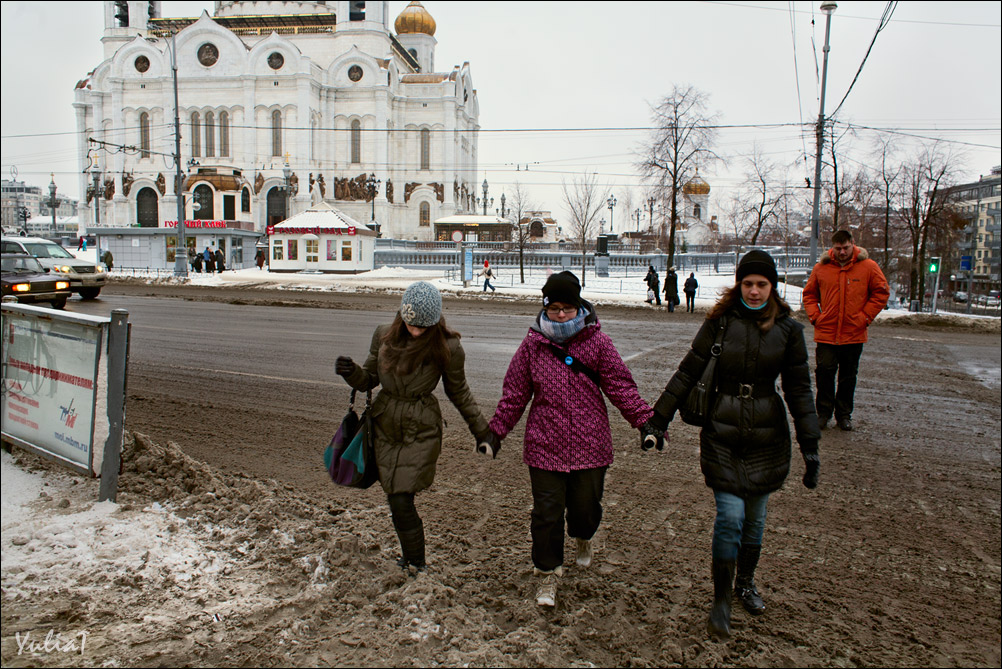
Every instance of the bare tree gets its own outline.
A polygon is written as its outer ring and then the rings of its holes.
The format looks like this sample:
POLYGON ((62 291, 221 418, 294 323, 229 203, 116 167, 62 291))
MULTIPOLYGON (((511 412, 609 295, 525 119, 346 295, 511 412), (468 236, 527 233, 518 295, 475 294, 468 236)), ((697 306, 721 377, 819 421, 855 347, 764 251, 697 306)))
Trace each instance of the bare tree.
POLYGON ((527 219, 527 213, 537 208, 531 200, 528 191, 525 186, 518 181, 514 181, 507 199, 508 204, 507 215, 514 223, 512 228, 513 238, 517 246, 519 255, 520 282, 525 284, 524 256, 526 247, 531 241, 531 231, 527 220, 523 224, 523 219, 527 219))
POLYGON ((609 189, 598 186, 597 174, 592 173, 574 177, 569 186, 565 180, 562 184, 563 197, 570 216, 570 229, 573 236, 580 245, 582 256, 582 262, 581 285, 585 287, 585 275, 587 252, 590 242, 595 236, 595 230, 596 220, 601 210, 607 204, 601 195, 609 189))
POLYGON ((667 238, 668 266, 674 265, 675 235, 678 219, 678 201, 682 187, 697 168, 705 166, 720 159, 713 150, 716 133, 715 127, 716 117, 708 112, 708 96, 690 85, 682 86, 676 84, 671 92, 651 109, 654 129, 648 143, 644 146, 638 166, 642 173, 660 192, 661 197, 670 201, 670 213, 667 238))
POLYGON ((884 264, 885 270, 890 267, 890 239, 892 203, 898 196, 897 189, 902 167, 900 164, 893 166, 889 164, 893 150, 890 141, 887 137, 883 137, 879 140, 877 151, 880 162, 880 168, 877 180, 879 184, 883 213, 883 230, 884 264))
POLYGON ((846 154, 848 141, 846 137, 851 131, 847 130, 837 137, 834 134, 829 148, 831 161, 832 179, 829 186, 825 185, 828 192, 828 199, 831 206, 831 233, 848 227, 840 219, 844 208, 852 198, 857 175, 839 163, 840 155, 846 154))
POLYGON ((782 210, 786 196, 786 192, 778 165, 763 156, 757 144, 753 144, 752 153, 744 158, 746 170, 744 183, 735 198, 732 215, 738 217, 740 224, 735 223, 735 228, 741 227, 748 236, 748 244, 755 246, 763 229, 771 221, 775 221, 782 210))
POLYGON ((900 214, 911 241, 911 251, 909 281, 909 298, 922 301, 924 294, 925 275, 924 268, 930 231, 934 226, 948 224, 953 219, 949 215, 950 203, 948 195, 955 179, 959 158, 949 150, 937 143, 926 146, 916 158, 903 164, 901 168, 901 199, 900 214))

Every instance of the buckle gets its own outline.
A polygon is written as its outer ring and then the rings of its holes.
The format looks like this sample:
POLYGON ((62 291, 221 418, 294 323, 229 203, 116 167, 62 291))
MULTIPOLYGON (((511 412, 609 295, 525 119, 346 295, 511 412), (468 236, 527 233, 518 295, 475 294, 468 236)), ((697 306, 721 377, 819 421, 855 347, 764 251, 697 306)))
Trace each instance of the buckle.
POLYGON ((754 386, 751 384, 740 383, 738 386, 738 397, 742 399, 749 399, 753 397, 753 392, 754 386))

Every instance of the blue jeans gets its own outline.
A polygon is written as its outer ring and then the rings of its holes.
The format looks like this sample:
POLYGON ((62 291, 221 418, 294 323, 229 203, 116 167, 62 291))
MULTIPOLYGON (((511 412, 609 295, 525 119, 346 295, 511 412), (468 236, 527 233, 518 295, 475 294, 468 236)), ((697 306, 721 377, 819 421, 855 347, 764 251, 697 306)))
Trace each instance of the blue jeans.
POLYGON ((490 284, 490 279, 491 278, 487 277, 484 282, 483 292, 486 292, 489 287, 492 291, 495 291, 495 289, 491 283, 490 284))
POLYGON ((712 544, 712 558, 735 562, 741 544, 759 546, 762 542, 766 517, 768 495, 742 497, 727 492, 714 490, 716 505, 716 514, 712 544))

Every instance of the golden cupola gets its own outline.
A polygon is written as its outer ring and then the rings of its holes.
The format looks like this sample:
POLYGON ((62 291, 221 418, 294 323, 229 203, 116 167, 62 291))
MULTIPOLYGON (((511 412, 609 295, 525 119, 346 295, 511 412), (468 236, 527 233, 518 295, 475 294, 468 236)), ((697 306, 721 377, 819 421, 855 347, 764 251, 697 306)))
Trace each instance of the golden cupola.
POLYGON ((696 175, 683 186, 683 193, 687 195, 708 195, 710 192, 710 185, 700 177, 697 170, 696 175))
POLYGON ((396 19, 394 25, 395 30, 398 35, 415 34, 425 34, 433 36, 436 30, 436 22, 428 12, 418 0, 412 0, 408 6, 402 11, 396 19))

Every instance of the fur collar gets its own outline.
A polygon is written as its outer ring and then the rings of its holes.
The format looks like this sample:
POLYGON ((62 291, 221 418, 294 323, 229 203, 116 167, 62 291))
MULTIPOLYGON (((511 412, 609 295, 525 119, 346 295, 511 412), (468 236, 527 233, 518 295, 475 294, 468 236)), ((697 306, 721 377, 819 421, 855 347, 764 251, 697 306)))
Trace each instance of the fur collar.
MULTIPOLYGON (((856 246, 856 252, 855 256, 851 262, 859 262, 869 258, 867 250, 861 246, 856 246)), ((820 259, 820 264, 827 264, 835 262, 832 256, 832 251, 830 248, 820 259)))

